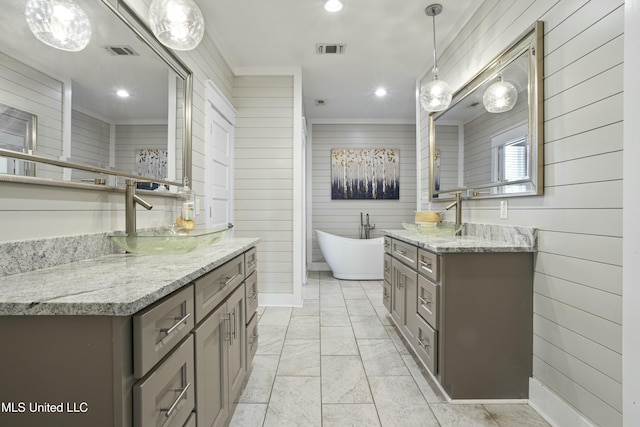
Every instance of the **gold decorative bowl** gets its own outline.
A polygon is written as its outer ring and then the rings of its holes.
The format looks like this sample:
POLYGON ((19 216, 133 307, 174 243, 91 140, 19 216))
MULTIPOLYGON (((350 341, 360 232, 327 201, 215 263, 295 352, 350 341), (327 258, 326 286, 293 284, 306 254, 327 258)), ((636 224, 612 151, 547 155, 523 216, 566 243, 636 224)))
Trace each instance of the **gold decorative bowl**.
POLYGON ((454 224, 444 223, 409 223, 403 222, 402 225, 406 230, 421 236, 442 237, 452 237, 456 235, 456 233, 462 229, 462 225, 458 226, 454 224))
POLYGON ((180 231, 175 228, 168 227, 149 230, 145 230, 127 234, 123 232, 117 232, 109 235, 110 239, 118 246, 126 251, 131 253, 152 255, 175 254, 181 254, 188 253, 194 250, 209 246, 221 240, 228 228, 220 229, 196 229, 188 231, 180 231))

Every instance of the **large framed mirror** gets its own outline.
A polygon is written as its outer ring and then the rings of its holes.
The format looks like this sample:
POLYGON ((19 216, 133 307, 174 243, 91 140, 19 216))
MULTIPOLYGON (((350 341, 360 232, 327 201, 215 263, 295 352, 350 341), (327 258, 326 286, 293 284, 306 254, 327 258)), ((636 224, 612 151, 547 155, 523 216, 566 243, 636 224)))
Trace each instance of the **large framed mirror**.
POLYGON ((191 178, 191 111, 192 73, 175 55, 156 40, 144 22, 121 0, 74 0, 88 16, 92 30, 91 39, 87 47, 77 53, 52 48, 38 40, 30 30, 25 19, 25 0, 4 0, 0 23, 0 30, 4 36, 0 40, 0 105, 7 107, 0 111, 0 134, 12 132, 4 127, 5 111, 15 115, 17 111, 32 119, 34 141, 37 135, 38 145, 5 144, 0 146, 0 179, 15 180, 15 175, 28 176, 61 182, 78 182, 93 179, 102 172, 157 182, 181 184, 185 178, 191 178), (33 169, 33 160, 46 160, 33 169), (11 163, 11 168, 1 166, 11 163))
POLYGON ((464 198, 506 197, 543 194, 543 24, 539 21, 514 42, 480 72, 455 93, 448 109, 429 115, 430 200, 439 200, 453 198, 456 192, 462 192, 464 198))

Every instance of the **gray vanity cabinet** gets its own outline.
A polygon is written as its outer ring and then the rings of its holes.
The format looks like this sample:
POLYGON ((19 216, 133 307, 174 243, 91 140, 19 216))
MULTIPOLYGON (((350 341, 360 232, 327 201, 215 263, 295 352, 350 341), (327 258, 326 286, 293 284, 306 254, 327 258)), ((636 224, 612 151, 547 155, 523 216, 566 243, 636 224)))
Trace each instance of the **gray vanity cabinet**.
POLYGON ((5 402, 0 417, 0 425, 130 426, 225 426, 229 421, 231 406, 243 383, 257 347, 257 279, 255 246, 248 250, 249 268, 245 268, 246 253, 242 253, 170 294, 131 315, 0 315, 0 334, 9 351, 0 351, 0 402, 5 402), (28 407, 21 413, 21 402, 52 402, 52 395, 65 409, 64 413, 30 413, 28 407))
POLYGON ((529 252, 483 252, 481 247, 476 251, 444 253, 438 254, 386 236, 385 256, 392 256, 391 307, 391 318, 421 360, 452 399, 528 399, 528 382, 532 372, 533 254, 529 252))
POLYGON ((244 284, 242 284, 194 330, 195 344, 195 366, 197 379, 196 410, 198 417, 198 425, 207 427, 224 425, 229 415, 231 405, 242 384, 246 371, 245 313, 244 284))

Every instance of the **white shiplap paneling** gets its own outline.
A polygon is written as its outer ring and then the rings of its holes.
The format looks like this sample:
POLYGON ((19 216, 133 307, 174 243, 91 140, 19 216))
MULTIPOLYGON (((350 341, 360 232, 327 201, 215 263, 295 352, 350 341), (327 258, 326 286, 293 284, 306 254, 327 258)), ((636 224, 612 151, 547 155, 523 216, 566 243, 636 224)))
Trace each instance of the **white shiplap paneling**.
MULTIPOLYGON (((441 77, 456 87, 472 76, 488 61, 536 20, 545 21, 545 125, 545 196, 509 199, 509 220, 499 220, 498 200, 466 201, 463 221, 534 226, 539 228, 539 245, 534 278, 534 359, 533 378, 543 384, 546 396, 535 393, 532 404, 551 417, 562 406, 602 426, 621 426, 622 421, 622 196, 623 40, 623 1, 594 1, 495 0, 485 2, 439 58, 441 77), (553 399, 566 404, 554 406, 553 399)), ((422 158, 427 158, 426 113, 421 116, 422 158)), ((423 201, 423 209, 440 209, 442 204, 423 201)), ((423 165, 421 186, 427 186, 428 166, 423 165)), ((579 419, 557 412, 558 419, 579 419)))

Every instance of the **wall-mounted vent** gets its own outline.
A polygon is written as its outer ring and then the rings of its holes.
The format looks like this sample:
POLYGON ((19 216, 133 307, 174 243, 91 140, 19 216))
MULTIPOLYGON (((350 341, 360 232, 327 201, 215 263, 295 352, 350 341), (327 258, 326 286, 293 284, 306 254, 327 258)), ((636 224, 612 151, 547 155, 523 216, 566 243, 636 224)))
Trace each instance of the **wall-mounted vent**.
POLYGON ((316 44, 316 54, 344 54, 346 50, 346 45, 342 44, 316 44))
POLYGON ((139 55, 134 49, 129 46, 105 46, 105 49, 113 55, 122 56, 139 56, 139 55))

